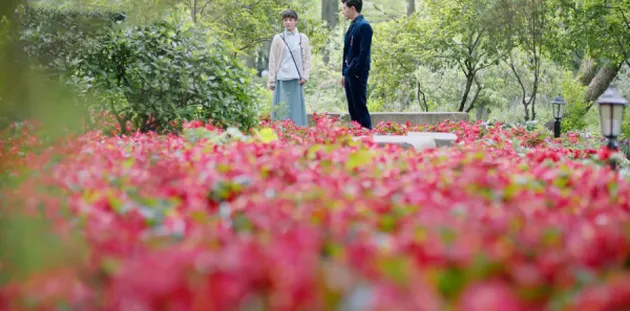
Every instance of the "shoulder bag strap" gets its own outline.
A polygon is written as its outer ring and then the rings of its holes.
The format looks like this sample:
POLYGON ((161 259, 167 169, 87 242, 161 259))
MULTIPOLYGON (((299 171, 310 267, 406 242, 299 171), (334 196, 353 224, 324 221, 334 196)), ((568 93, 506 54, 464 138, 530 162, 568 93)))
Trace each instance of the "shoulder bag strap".
MULTIPOLYGON (((299 68, 295 59, 293 55, 290 47, 286 41, 283 35, 280 35, 280 36, 284 42, 287 48, 288 49, 295 66, 298 73, 300 80, 302 80, 302 76, 301 76, 299 68)), ((300 36, 300 47, 301 45, 301 34, 300 36)))

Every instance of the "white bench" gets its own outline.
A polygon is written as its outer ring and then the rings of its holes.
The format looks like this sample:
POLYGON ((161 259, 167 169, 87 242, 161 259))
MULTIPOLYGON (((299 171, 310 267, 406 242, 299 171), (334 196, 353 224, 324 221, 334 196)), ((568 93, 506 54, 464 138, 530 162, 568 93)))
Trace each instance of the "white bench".
MULTIPOLYGON (((382 146, 388 144, 394 144, 399 145, 406 149, 412 148, 416 150, 421 150, 431 148, 436 148, 436 145, 434 139, 429 137, 423 137, 386 135, 375 135, 371 137, 372 141, 382 146)), ((354 137, 353 140, 360 140, 366 138, 365 137, 354 137)))
MULTIPOLYGON (((410 132, 406 135, 371 135, 372 141, 382 146, 386 144, 394 144, 399 145, 406 149, 413 148, 416 150, 420 150, 448 146, 452 146, 457 139, 457 135, 450 133, 426 132, 410 132)), ((354 137, 353 140, 363 140, 366 136, 354 137)))
POLYGON ((414 137, 424 137, 431 138, 434 140, 437 147, 448 146, 452 146, 457 139, 457 135, 452 133, 430 132, 408 132, 407 135, 414 137))

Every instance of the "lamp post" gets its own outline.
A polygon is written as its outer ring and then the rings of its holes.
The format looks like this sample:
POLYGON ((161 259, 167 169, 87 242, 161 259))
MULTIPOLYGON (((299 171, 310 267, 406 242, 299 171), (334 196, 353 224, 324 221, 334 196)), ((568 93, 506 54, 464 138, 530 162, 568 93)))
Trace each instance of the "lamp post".
MULTIPOLYGON (((608 139, 607 147, 613 151, 617 152, 619 148, 618 145, 617 138, 620 134, 624 111, 627 101, 624 97, 622 97, 614 85, 610 85, 608 89, 597 99, 599 107, 601 131, 603 136, 608 139)), ((616 170, 616 165, 615 161, 611 161, 611 168, 616 170)))
POLYGON ((553 115, 555 119, 554 126, 554 137, 556 138, 560 137, 560 132, 561 120, 563 116, 563 110, 566 103, 565 102, 561 95, 559 95, 552 101, 553 107, 553 115))

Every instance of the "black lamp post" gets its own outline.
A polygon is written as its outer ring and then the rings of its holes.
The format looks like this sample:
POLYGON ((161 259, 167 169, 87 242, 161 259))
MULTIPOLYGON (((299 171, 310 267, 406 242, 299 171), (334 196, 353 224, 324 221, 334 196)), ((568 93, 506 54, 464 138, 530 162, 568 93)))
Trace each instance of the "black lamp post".
POLYGON ((566 104, 564 100, 561 95, 559 95, 552 101, 553 107, 553 115, 555 119, 554 126, 554 137, 556 138, 560 137, 561 129, 560 131, 561 124, 561 120, 563 116, 563 112, 565 104, 566 104))
MULTIPOLYGON (((616 139, 620 135, 624 111, 627 101, 624 97, 622 97, 616 88, 612 84, 597 100, 599 105, 601 130, 603 136, 608 139, 608 148, 614 151, 618 151, 619 147, 616 139)), ((616 170, 616 163, 611 160, 611 167, 616 170)))

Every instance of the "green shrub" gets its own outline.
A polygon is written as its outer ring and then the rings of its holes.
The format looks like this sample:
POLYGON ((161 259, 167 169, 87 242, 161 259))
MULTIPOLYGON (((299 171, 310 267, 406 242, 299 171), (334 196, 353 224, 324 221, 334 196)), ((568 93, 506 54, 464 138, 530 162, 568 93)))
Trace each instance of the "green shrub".
POLYGON ((98 86, 111 92, 123 94, 128 104, 118 111, 112 104, 113 113, 125 115, 118 121, 124 124, 128 119, 142 131, 154 129, 173 130, 171 121, 179 121, 199 119, 212 119, 215 124, 221 126, 235 126, 247 129, 255 125, 256 115, 256 105, 249 73, 236 58, 230 57, 220 41, 214 40, 197 29, 188 27, 182 23, 164 21, 147 26, 136 26, 123 29, 110 35, 101 48, 90 53, 85 63, 79 67, 82 74, 90 78, 98 86))
POLYGON ((178 131, 182 121, 211 119, 215 125, 226 127, 233 126, 248 129, 257 124, 256 101, 248 70, 209 31, 205 32, 179 20, 166 20, 142 26, 118 25, 124 15, 113 13, 99 13, 35 9, 23 9, 21 19, 23 26, 21 39, 24 49, 31 59, 45 66, 54 73, 84 90, 85 94, 98 95, 100 99, 93 108, 100 110, 108 110, 116 115, 124 134, 128 121, 142 132, 150 131, 167 132, 178 131))
POLYGON ((109 12, 60 10, 22 6, 17 12, 16 16, 19 32, 18 41, 26 56, 35 64, 44 66, 54 74, 72 74, 71 68, 85 59, 85 52, 98 47, 106 34, 114 31, 113 26, 124 18, 124 14, 109 12))
MULTIPOLYGON (((622 123, 620 139, 624 139, 626 140, 630 139, 630 109, 626 108, 624 112, 624 117, 622 123)), ((593 109, 598 109, 598 107, 593 107, 593 109)))
POLYGON ((563 120, 562 121, 562 132, 584 130, 588 125, 587 120, 585 117, 587 113, 587 104, 584 100, 584 94, 587 88, 571 77, 565 77, 563 85, 563 96, 566 103, 563 120))

